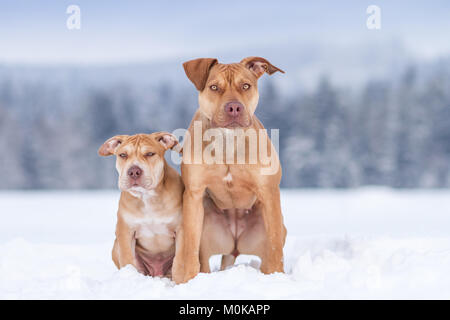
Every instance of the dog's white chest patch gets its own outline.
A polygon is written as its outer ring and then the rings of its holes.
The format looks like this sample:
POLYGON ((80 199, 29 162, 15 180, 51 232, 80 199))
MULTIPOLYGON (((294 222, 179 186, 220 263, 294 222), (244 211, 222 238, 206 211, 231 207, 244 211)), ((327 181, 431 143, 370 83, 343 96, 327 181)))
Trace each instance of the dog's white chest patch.
POLYGON ((171 227, 174 221, 177 217, 176 215, 171 215, 166 217, 162 217, 148 213, 141 217, 137 217, 133 215, 129 214, 124 216, 126 222, 136 230, 136 238, 151 238, 160 235, 173 236, 173 231, 171 227))
POLYGON ((228 172, 228 173, 223 179, 223 181, 228 182, 232 182, 232 176, 230 172, 228 172))

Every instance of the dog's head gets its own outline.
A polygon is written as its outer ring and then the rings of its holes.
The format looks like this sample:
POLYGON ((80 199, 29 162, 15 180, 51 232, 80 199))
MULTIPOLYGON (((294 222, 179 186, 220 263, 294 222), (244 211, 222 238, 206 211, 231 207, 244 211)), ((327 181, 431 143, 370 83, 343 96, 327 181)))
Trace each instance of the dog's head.
POLYGON ((277 68, 264 58, 258 57, 249 57, 244 59, 240 63, 224 64, 218 63, 217 59, 208 58, 204 58, 188 61, 183 64, 187 77, 193 82, 199 92, 199 103, 200 111, 210 120, 213 127, 223 127, 227 128, 248 127, 252 124, 252 118, 258 103, 259 96, 257 86, 258 79, 265 73, 272 74, 278 71, 285 73, 281 69, 277 68))
POLYGON ((164 168, 165 164, 164 155, 167 150, 173 148, 179 144, 175 136, 166 132, 158 132, 151 134, 140 134, 131 136, 125 135, 121 135, 115 136, 107 140, 98 150, 98 154, 102 156, 116 155, 116 168, 119 174, 119 188, 124 191, 143 193, 154 189, 162 180, 164 176, 164 168))

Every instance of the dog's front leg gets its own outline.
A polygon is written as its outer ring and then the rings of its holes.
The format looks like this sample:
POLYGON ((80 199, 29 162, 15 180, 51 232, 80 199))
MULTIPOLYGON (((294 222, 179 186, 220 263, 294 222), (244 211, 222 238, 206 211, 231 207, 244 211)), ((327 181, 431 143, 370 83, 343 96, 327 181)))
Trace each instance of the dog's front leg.
POLYGON ((138 270, 135 257, 135 244, 136 240, 134 235, 134 231, 125 223, 119 219, 116 230, 116 234, 118 246, 118 256, 119 268, 123 268, 125 266, 129 264, 133 265, 138 270))
POLYGON ((277 272, 284 272, 283 261, 283 249, 286 232, 283 222, 280 201, 280 192, 278 187, 268 187, 260 191, 259 198, 262 204, 262 214, 267 237, 266 240, 264 254, 262 257, 261 266, 261 271, 266 274, 277 272))
POLYGON ((200 272, 199 251, 203 225, 204 211, 203 204, 204 188, 194 189, 190 188, 186 188, 183 197, 183 213, 182 232, 180 241, 177 241, 177 246, 180 245, 180 247, 175 258, 174 265, 172 270, 173 274, 173 278, 176 283, 184 283, 195 277, 200 272))

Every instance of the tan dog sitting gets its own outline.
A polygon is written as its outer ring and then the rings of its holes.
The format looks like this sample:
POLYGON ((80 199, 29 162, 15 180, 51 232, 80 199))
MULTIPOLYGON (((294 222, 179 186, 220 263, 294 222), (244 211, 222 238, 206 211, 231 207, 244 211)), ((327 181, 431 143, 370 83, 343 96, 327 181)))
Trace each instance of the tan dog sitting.
MULTIPOLYGON (((242 131, 265 132, 263 126, 254 113, 259 99, 257 84, 259 78, 265 73, 270 75, 278 71, 284 72, 262 57, 247 57, 239 63, 225 64, 218 63, 217 59, 205 58, 188 61, 183 64, 187 77, 192 81, 199 92, 199 107, 192 120, 188 132, 193 142, 188 145, 189 140, 185 140, 183 148, 182 178, 185 186, 183 201, 183 221, 182 228, 177 236, 177 251, 173 268, 173 279, 178 283, 187 281, 196 276, 198 272, 210 272, 209 259, 211 255, 222 254, 222 269, 234 263, 236 256, 240 254, 258 255, 261 259, 261 271, 265 273, 283 272, 283 249, 286 233, 281 212, 279 183, 281 179, 281 168, 275 151, 267 134, 258 135, 253 144, 258 149, 269 145, 269 153, 272 159, 270 164, 263 163, 260 157, 253 163, 249 162, 249 146, 250 136, 245 137, 245 163, 211 162, 201 158, 195 162, 195 156, 199 154, 199 150, 208 150, 210 144, 208 139, 197 137, 199 131, 222 132, 226 135, 240 135, 242 131), (262 174, 262 170, 273 165, 276 169, 269 174, 262 174), (200 140, 200 146, 194 144, 200 140)), ((237 143, 235 149, 239 154, 239 147, 237 143)), ((214 150, 215 154, 222 150, 214 150)))
POLYGON ((98 153, 102 156, 117 155, 116 168, 119 174, 119 187, 122 191, 119 204, 116 237, 112 253, 112 257, 115 264, 119 269, 129 264, 133 265, 138 271, 146 275, 157 276, 170 276, 173 258, 175 253, 175 233, 181 222, 183 185, 180 177, 176 170, 169 166, 164 158, 166 150, 174 148, 179 143, 173 135, 165 132, 159 132, 151 134, 140 134, 132 136, 121 135, 110 138, 100 147, 98 153))

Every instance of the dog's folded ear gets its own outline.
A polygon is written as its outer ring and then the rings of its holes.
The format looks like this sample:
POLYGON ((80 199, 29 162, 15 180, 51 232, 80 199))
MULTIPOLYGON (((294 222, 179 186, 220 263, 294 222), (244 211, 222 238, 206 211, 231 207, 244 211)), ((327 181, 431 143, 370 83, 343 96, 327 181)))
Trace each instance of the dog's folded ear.
POLYGON ((155 138, 166 150, 171 149, 177 152, 180 152, 181 148, 177 139, 176 136, 170 133, 166 132, 157 132, 159 133, 155 133, 155 138))
POLYGON ((117 135, 107 140, 98 150, 98 154, 101 156, 108 156, 113 155, 116 149, 128 136, 126 135, 117 135))
POLYGON ((264 74, 265 72, 271 75, 276 72, 278 71, 282 73, 284 73, 284 71, 273 65, 267 60, 265 58, 259 57, 248 57, 243 59, 240 63, 244 65, 247 68, 254 72, 255 74, 258 78, 264 74))
POLYGON ((187 76, 194 84, 197 90, 201 91, 204 89, 211 67, 218 63, 218 60, 213 58, 198 58, 200 59, 191 60, 184 63, 183 64, 184 69, 187 76))

